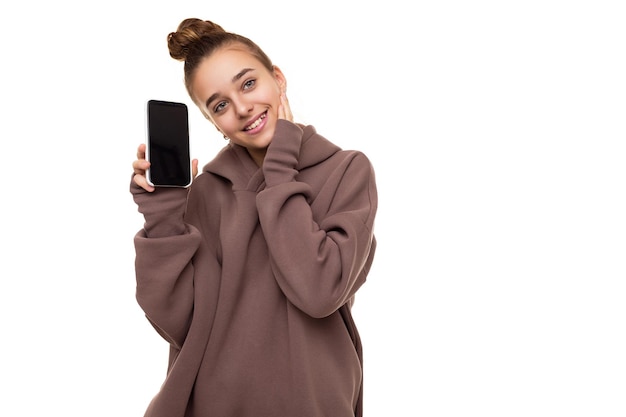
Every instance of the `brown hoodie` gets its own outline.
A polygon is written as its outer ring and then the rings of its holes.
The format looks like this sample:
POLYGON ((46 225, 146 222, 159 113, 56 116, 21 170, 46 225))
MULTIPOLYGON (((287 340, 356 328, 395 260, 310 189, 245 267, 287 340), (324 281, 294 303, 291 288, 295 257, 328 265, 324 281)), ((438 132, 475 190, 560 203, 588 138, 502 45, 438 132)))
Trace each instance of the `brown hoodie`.
POLYGON ((359 151, 344 151, 316 133, 314 128, 280 120, 261 169, 256 165, 244 148, 230 143, 206 166, 189 190, 160 188, 151 194, 131 184, 131 192, 145 218, 144 228, 135 236, 136 258, 137 300, 154 327, 171 345, 167 377, 144 415, 151 417, 349 417, 362 415, 362 355, 359 336, 350 312, 353 296, 365 281, 374 256, 376 244, 373 232, 377 195, 373 169, 368 159, 359 151))

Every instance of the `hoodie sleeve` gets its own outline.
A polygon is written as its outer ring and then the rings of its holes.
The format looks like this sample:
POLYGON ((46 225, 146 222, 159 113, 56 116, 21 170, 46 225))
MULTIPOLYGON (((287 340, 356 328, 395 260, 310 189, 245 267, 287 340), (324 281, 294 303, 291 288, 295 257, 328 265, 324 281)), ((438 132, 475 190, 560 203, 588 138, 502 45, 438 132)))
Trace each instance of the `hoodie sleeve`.
POLYGON ((291 302, 312 317, 326 317, 351 300, 358 288, 364 283, 372 261, 376 244, 373 232, 374 220, 377 208, 377 194, 373 169, 368 159, 360 152, 345 152, 345 157, 332 172, 327 172, 327 184, 332 184, 334 188, 317 197, 322 201, 310 202, 312 191, 308 184, 297 180, 297 166, 302 138, 302 130, 297 126, 285 121, 279 121, 278 128, 264 160, 263 169, 267 187, 257 195, 257 207, 262 228, 269 248, 272 265, 278 284, 291 302), (324 216, 314 215, 310 204, 321 204, 325 209, 316 208, 316 212, 323 212, 324 216))
POLYGON ((191 260, 200 244, 201 238, 197 230, 183 222, 188 189, 178 188, 158 188, 151 194, 131 182, 131 192, 140 212, 144 215, 145 222, 144 228, 135 235, 134 242, 136 254, 135 263, 137 285, 136 290, 136 298, 148 319, 162 337, 175 346, 180 347, 185 338, 190 322, 193 309, 193 280, 194 268, 191 260))

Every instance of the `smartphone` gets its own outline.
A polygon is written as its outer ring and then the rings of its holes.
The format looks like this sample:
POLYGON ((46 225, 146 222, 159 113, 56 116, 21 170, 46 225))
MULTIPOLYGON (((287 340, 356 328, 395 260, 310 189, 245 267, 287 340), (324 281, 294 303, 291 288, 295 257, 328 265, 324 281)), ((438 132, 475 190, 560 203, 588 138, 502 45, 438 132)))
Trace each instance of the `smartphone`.
POLYGON ((146 158, 151 164, 146 173, 146 177, 149 184, 156 187, 188 187, 192 181, 192 176, 189 135, 188 110, 184 103, 159 100, 148 100, 146 108, 147 120, 146 158))

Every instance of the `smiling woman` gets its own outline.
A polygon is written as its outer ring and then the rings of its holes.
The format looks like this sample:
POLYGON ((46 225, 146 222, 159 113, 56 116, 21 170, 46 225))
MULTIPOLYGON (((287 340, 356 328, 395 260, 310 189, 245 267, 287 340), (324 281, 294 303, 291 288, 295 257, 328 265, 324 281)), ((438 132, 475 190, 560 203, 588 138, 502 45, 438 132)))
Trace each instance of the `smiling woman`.
POLYGON ((373 167, 363 152, 343 150, 316 132, 315 127, 294 122, 286 91, 286 77, 252 41, 208 21, 187 18, 168 38, 171 56, 184 61, 186 90, 201 112, 229 141, 188 188, 152 187, 146 181, 145 146, 140 144, 130 191, 146 221, 135 237, 137 300, 152 325, 170 346, 168 376, 146 411, 148 417, 250 416, 351 417, 362 415, 363 360, 360 337, 350 311, 357 291, 365 282, 377 248, 373 231, 378 201, 373 167))

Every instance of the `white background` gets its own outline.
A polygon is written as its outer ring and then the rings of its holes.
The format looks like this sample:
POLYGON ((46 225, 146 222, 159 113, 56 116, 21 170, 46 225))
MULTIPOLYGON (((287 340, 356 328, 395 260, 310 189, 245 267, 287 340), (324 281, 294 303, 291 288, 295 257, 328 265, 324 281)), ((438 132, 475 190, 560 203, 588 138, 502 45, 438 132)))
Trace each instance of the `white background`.
POLYGON ((379 186, 378 255, 368 281, 359 293, 354 312, 365 345, 365 407, 367 417, 408 416, 626 416, 625 188, 626 16, 619 1, 315 1, 134 1, 82 2, 62 1, 5 2, 0 8, 1 114, 2 241, 0 317, 3 395, 0 406, 2 416, 140 416, 164 378, 167 347, 144 318, 134 299, 133 235, 143 226, 128 190, 136 146, 144 140, 144 102, 151 97, 189 103, 194 156, 205 164, 225 142, 186 97, 182 79, 182 64, 169 57, 164 38, 186 17, 209 19, 255 40, 287 74, 289 98, 298 121, 314 124, 321 134, 343 147, 364 150, 375 166, 379 186))

